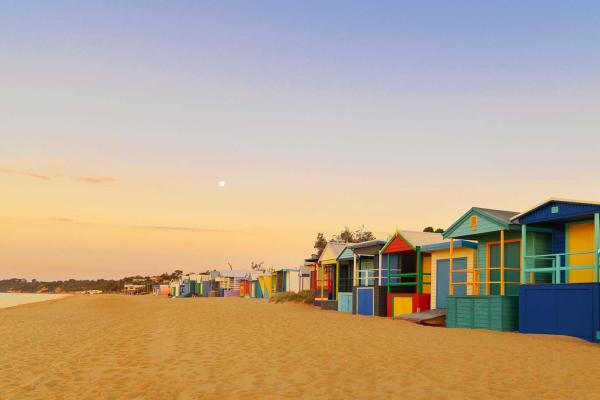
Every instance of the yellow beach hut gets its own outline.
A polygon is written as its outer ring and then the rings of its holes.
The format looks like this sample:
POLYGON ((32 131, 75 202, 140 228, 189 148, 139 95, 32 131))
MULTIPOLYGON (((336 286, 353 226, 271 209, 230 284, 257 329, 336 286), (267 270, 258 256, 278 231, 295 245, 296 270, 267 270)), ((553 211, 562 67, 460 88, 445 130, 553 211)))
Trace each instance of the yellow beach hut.
POLYGON ((339 266, 338 259, 339 255, 343 252, 348 244, 343 242, 329 241, 318 260, 317 267, 315 302, 315 306, 321 306, 322 309, 334 310, 338 310, 337 299, 336 276, 339 266))
POLYGON ((472 295, 474 276, 476 272, 477 243, 464 240, 455 240, 452 249, 449 241, 442 242, 423 246, 422 251, 430 255, 431 259, 430 263, 431 267, 431 309, 445 309, 447 306, 447 297, 450 291, 448 287, 453 286, 453 291, 455 295, 472 295), (450 259, 453 258, 453 266, 452 279, 450 279, 450 259))

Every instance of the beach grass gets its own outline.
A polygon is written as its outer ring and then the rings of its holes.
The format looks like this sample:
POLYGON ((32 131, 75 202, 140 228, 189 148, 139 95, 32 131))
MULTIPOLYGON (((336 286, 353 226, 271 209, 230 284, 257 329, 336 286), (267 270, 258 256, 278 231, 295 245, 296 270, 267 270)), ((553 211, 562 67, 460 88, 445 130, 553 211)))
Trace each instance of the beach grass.
POLYGON ((275 293, 269 298, 269 302, 276 303, 283 303, 288 302, 308 304, 312 305, 314 302, 314 293, 311 291, 302 291, 297 293, 295 292, 283 292, 275 293))

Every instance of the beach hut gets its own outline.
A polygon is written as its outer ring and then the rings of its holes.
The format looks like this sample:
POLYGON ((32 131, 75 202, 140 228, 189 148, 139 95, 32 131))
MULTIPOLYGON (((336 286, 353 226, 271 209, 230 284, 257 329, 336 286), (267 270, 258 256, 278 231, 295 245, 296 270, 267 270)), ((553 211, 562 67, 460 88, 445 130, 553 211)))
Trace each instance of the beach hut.
POLYGON ((387 316, 393 318, 401 315, 430 310, 431 288, 431 255, 423 251, 424 246, 442 242, 443 238, 441 234, 406 230, 397 230, 388 240, 380 251, 380 255, 385 266, 385 274, 380 274, 386 278, 387 292, 387 316))
POLYGON ((310 290, 316 293, 317 283, 317 269, 319 256, 314 255, 304 260, 304 267, 310 271, 310 287, 305 290, 310 290))
POLYGON ((260 283, 265 280, 260 278, 265 274, 261 273, 256 273, 255 271, 252 275, 253 293, 254 293, 253 297, 258 299, 267 298, 267 297, 263 292, 263 283, 260 283))
POLYGON ((338 310, 336 295, 337 291, 335 283, 338 263, 337 259, 341 253, 346 247, 347 243, 331 241, 327 243, 318 261, 316 280, 316 289, 314 306, 320 306, 322 309, 333 310, 338 310))
POLYGON ((178 295, 177 293, 177 297, 191 297, 195 295, 196 289, 196 281, 191 279, 189 275, 185 275, 187 276, 182 277, 180 282, 179 283, 179 287, 180 289, 178 295))
POLYGON ((522 245, 521 260, 522 268, 520 278, 522 284, 519 289, 519 330, 524 333, 536 333, 566 335, 576 337, 595 342, 600 341, 600 285, 599 281, 600 221, 600 202, 552 198, 512 218, 512 222, 521 224, 521 234, 520 238, 522 245))
POLYGON ((258 277, 259 287, 260 285, 260 291, 262 295, 263 298, 268 298, 272 296, 273 292, 272 274, 263 274, 258 277))
POLYGON ((202 281, 201 284, 201 296, 204 297, 209 297, 210 295, 211 290, 213 290, 213 282, 212 280, 208 280, 206 281, 202 281))
POLYGON ((245 270, 226 270, 220 272, 219 281, 219 289, 221 290, 222 296, 227 297, 240 297, 240 289, 241 281, 247 277, 249 271, 245 270))
POLYGON ((337 260, 338 261, 337 290, 338 306, 337 310, 341 312, 353 313, 353 293, 354 271, 354 253, 352 249, 347 246, 340 254, 337 260))
POLYGON ((153 294, 156 295, 161 296, 165 296, 165 297, 172 293, 171 289, 169 284, 157 284, 153 285, 153 294))
POLYGON ((275 292, 299 292, 301 285, 301 272, 300 268, 280 268, 275 270, 275 292))
POLYGON ((174 297, 178 296, 179 293, 180 295, 180 284, 179 280, 174 280, 169 283, 169 286, 171 290, 171 296, 174 297))
POLYGON ((447 297, 446 322, 447 327, 479 328, 503 331, 513 331, 518 329, 518 295, 520 280, 521 254, 521 226, 510 220, 518 214, 517 212, 473 207, 448 228, 443 235, 445 239, 450 239, 449 256, 449 293, 447 297), (477 259, 472 280, 461 283, 453 281, 454 273, 454 244, 457 239, 477 241, 477 259), (459 285, 465 285, 470 288, 466 294, 460 292, 454 293, 454 288, 459 285))
POLYGON ((196 282, 196 295, 200 297, 204 297, 205 295, 204 290, 205 292, 205 287, 207 286, 206 282, 210 283, 210 275, 207 273, 199 273, 201 274, 196 274, 192 277, 196 282))
MULTIPOLYGON (((386 301, 386 288, 385 283, 381 278, 381 266, 379 254, 386 242, 379 240, 372 240, 360 243, 348 244, 347 248, 352 251, 353 262, 352 263, 353 268, 352 275, 353 286, 352 291, 352 310, 353 314, 366 315, 385 316, 387 308, 386 301)), ((343 276, 347 278, 348 274, 343 276)))
POLYGON ((299 286, 300 284, 299 291, 308 291, 312 290, 312 279, 311 281, 312 273, 312 268, 309 266, 301 266, 299 269, 299 275, 300 279, 299 286))
POLYGON ((242 278, 240 281, 240 294, 238 294, 242 297, 249 298, 253 297, 253 289, 254 281, 250 273, 248 273, 246 277, 242 278))
MULTIPOLYGON (((450 259, 450 241, 445 241, 439 243, 431 244, 422 246, 421 251, 431 256, 431 309, 446 309, 450 283, 449 273, 450 259)), ((472 282, 475 273, 474 268, 476 264, 477 247, 477 243, 464 240, 455 240, 453 248, 453 277, 452 279, 455 295, 472 295, 472 284, 467 284, 472 282)))

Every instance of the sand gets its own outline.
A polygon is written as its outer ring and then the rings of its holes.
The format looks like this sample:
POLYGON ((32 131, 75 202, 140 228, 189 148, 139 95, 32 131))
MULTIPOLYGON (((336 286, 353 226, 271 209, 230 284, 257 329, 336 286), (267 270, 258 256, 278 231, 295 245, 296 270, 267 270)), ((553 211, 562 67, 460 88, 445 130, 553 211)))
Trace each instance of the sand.
POLYGON ((269 304, 262 300, 230 298, 172 299, 143 296, 100 295, 96 296, 77 296, 54 302, 32 304, 0 310, 0 398, 5 399, 261 399, 289 398, 328 399, 515 399, 596 399, 600 398, 600 347, 577 339, 561 337, 426 327, 383 318, 354 316, 297 304, 269 304))
POLYGON ((68 294, 43 294, 21 293, 0 293, 0 309, 5 308, 12 307, 25 304, 33 303, 45 301, 56 300, 66 297, 71 296, 68 294))

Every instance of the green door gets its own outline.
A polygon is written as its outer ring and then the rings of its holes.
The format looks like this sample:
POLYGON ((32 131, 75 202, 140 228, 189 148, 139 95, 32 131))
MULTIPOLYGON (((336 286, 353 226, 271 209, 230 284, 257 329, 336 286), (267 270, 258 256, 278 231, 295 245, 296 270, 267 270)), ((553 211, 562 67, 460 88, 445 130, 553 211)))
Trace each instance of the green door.
MULTIPOLYGON (((505 249, 504 260, 506 268, 519 268, 520 264, 520 242, 512 242, 508 243, 505 243, 505 249)), ((490 270, 490 282, 499 282, 490 284, 490 295, 500 295, 500 270, 490 270)), ((490 246, 490 268, 500 268, 500 244, 495 244, 490 246)), ((505 282, 520 282, 520 274, 518 270, 505 270, 504 276, 505 282)), ((518 285, 514 284, 505 284, 505 295, 518 295, 518 285)))

